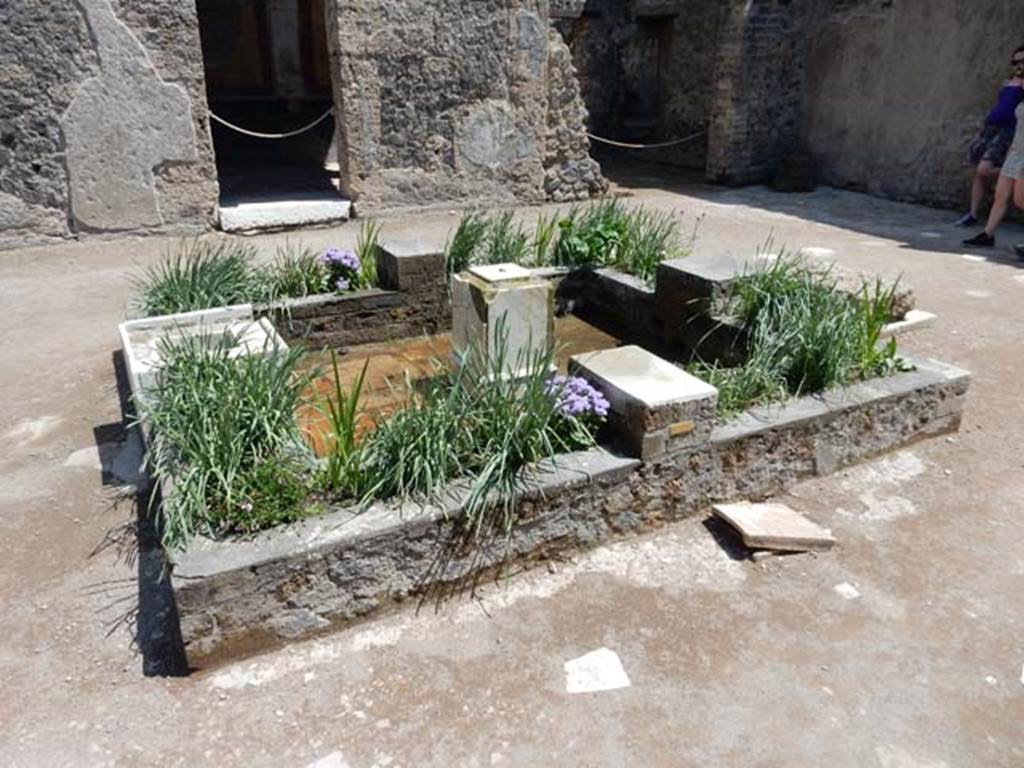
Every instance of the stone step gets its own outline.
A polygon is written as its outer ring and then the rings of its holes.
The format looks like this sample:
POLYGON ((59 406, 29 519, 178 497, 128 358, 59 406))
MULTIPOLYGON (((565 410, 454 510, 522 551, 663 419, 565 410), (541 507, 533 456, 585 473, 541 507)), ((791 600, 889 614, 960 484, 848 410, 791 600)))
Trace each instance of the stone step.
POLYGON ((271 199, 239 199, 225 200, 220 207, 220 225, 222 230, 229 232, 243 232, 306 226, 343 222, 350 218, 352 205, 350 201, 329 192, 304 195, 294 195, 287 198, 271 199))
POLYGON ((609 429, 612 440, 630 455, 645 461, 653 460, 667 453, 689 449, 706 441, 713 427, 718 392, 712 385, 691 375, 680 368, 638 346, 625 346, 574 356, 570 360, 570 373, 584 377, 600 389, 610 403, 609 429))

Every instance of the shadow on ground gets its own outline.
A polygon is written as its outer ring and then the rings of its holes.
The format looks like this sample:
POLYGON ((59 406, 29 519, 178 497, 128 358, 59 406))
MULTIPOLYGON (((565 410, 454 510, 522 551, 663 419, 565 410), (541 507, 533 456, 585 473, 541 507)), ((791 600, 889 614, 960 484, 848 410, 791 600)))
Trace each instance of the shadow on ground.
POLYGON ((132 409, 127 374, 122 354, 119 350, 111 355, 122 416, 122 421, 96 426, 93 430, 101 465, 101 481, 104 486, 116 488, 110 500, 115 510, 128 505, 131 511, 127 520, 107 531, 89 557, 112 556, 118 564, 136 568, 136 578, 90 585, 89 591, 114 595, 106 608, 116 608, 116 615, 105 623, 109 636, 122 626, 128 628, 133 648, 141 657, 143 674, 147 676, 175 676, 188 674, 188 669, 166 557, 150 512, 159 502, 159 489, 154 485, 142 466, 143 440, 132 409), (133 581, 136 587, 134 594, 116 596, 133 581))
POLYGON ((986 261, 1024 268, 1024 262, 1016 257, 1012 250, 1013 243, 1024 243, 1024 226, 1010 222, 1004 224, 997 234, 998 248, 971 248, 962 244, 962 240, 980 231, 982 227, 962 229, 952 225, 958 213, 822 186, 809 193, 782 193, 765 186, 729 187, 707 183, 699 171, 672 168, 634 160, 605 161, 602 166, 605 175, 623 191, 638 190, 657 190, 690 196, 706 202, 724 205, 742 205, 862 233, 869 236, 898 242, 901 248, 981 256, 986 261))

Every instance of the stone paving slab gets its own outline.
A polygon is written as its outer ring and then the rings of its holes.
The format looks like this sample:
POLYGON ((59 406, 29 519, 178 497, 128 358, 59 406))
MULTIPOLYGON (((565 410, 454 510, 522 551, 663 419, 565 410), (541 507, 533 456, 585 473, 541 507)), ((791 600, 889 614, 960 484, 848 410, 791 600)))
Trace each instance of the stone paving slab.
POLYGON ((739 532, 745 544, 751 548, 787 551, 825 550, 834 546, 835 540, 830 531, 819 526, 786 505, 775 503, 760 503, 741 502, 737 503, 712 505, 715 515, 728 523, 739 532))

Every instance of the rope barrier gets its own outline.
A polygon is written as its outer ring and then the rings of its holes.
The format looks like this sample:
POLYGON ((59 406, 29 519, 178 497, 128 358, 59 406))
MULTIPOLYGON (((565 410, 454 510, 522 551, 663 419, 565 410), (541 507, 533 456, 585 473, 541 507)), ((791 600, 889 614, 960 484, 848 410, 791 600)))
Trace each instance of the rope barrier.
POLYGON ((669 147, 683 144, 701 137, 705 135, 706 131, 700 131, 683 138, 666 142, 651 144, 637 144, 620 142, 605 138, 589 133, 586 134, 591 140, 617 147, 631 149, 653 149, 669 147))
POLYGON ((230 129, 247 136, 263 139, 284 139, 299 135, 308 131, 315 127, 333 114, 333 107, 326 110, 323 114, 310 123, 302 127, 292 131, 281 133, 264 133, 252 131, 246 129, 228 122, 211 111, 208 111, 209 115, 213 120, 230 129))

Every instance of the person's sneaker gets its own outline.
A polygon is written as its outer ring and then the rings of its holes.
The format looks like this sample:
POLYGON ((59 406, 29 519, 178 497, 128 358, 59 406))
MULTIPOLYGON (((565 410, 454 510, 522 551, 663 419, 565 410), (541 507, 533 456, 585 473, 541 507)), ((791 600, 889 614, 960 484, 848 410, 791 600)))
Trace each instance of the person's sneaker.
POLYGON ((983 232, 973 237, 962 241, 963 245, 974 247, 993 247, 996 243, 994 236, 990 235, 985 232, 983 232))
POLYGON ((967 212, 955 222, 954 226, 961 227, 966 227, 973 226, 979 223, 979 221, 974 215, 969 212, 967 212))
POLYGON ((1018 244, 1014 246, 1014 251, 1019 260, 1024 260, 1024 244, 1018 244))

